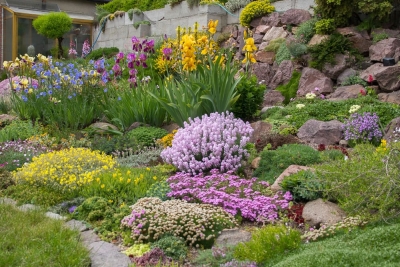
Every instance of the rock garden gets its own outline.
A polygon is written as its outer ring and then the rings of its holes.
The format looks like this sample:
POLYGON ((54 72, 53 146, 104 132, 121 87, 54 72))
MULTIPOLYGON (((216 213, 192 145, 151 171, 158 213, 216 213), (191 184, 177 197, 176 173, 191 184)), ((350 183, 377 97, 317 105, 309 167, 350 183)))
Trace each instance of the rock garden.
MULTIPOLYGON (((217 34, 218 21, 210 20, 208 25, 180 25, 176 37, 142 38, 132 37, 132 48, 127 52, 112 48, 101 48, 79 57, 70 46, 71 59, 60 59, 45 55, 21 55, 13 61, 3 62, 4 74, 0 86, 0 248, 0 266, 308 266, 396 266, 400 264, 400 201, 400 64, 400 33, 390 19, 395 1, 376 1, 368 7, 366 0, 356 0, 357 4, 340 1, 317 0, 312 11, 293 9, 283 12, 274 12, 273 1, 229 1, 220 4, 233 12, 240 8, 240 25, 225 27, 217 34)), ((121 4, 118 14, 130 11, 121 4)))

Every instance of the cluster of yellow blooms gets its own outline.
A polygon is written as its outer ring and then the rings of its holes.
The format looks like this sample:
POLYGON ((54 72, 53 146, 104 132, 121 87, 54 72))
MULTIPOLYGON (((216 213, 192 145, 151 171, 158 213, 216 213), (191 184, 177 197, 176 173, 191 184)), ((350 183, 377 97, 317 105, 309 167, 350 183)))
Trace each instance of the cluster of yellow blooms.
POLYGON ((245 52, 245 57, 242 62, 244 64, 248 63, 246 62, 256 63, 256 59, 254 57, 254 52, 257 51, 257 48, 254 43, 254 38, 250 37, 248 37, 247 31, 244 31, 244 34, 245 44, 242 50, 245 52))
POLYGON ((112 157, 99 152, 84 148, 71 148, 63 150, 50 152, 33 158, 32 162, 18 169, 13 174, 14 179, 18 182, 25 182, 38 185, 50 186, 60 190, 74 190, 84 185, 92 182, 98 174, 104 171, 112 169, 116 166, 116 162, 112 157))
POLYGON ((376 153, 377 152, 381 154, 385 154, 387 151, 387 142, 384 138, 383 140, 382 138, 381 143, 376 149, 376 153))
POLYGON ((218 20, 214 21, 210 20, 207 27, 207 31, 198 31, 198 23, 195 23, 193 32, 190 26, 188 29, 179 27, 177 29, 177 38, 175 39, 168 38, 160 48, 160 55, 157 59, 156 64, 157 69, 162 73, 169 71, 180 72, 180 70, 187 71, 191 71, 196 70, 198 63, 204 63, 208 58, 208 56, 215 57, 215 54, 218 50, 218 45, 211 37, 216 33, 216 29, 218 24, 218 20))
POLYGON ((159 144, 164 148, 171 147, 172 145, 172 141, 174 137, 175 133, 176 135, 177 130, 173 130, 172 133, 170 133, 161 138, 162 139, 157 140, 157 144, 159 144))

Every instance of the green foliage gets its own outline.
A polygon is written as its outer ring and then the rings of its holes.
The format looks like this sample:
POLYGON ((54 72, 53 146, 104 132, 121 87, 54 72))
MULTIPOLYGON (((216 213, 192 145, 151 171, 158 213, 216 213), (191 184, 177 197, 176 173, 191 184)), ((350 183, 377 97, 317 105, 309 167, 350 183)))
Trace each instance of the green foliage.
POLYGON ((228 0, 225 4, 226 9, 232 13, 237 11, 243 8, 251 2, 251 0, 228 0))
MULTIPOLYGON (((53 58, 57 59, 59 54, 59 47, 55 46, 56 47, 52 47, 49 52, 50 52, 50 54, 53 58)), ((67 46, 63 46, 62 58, 66 59, 70 56, 68 54, 69 52, 69 48, 67 46)))
POLYGON ((400 223, 390 224, 385 223, 373 228, 368 226, 364 229, 354 229, 350 232, 335 236, 318 242, 314 242, 302 246, 302 249, 287 255, 282 256, 279 262, 272 266, 283 267, 289 266, 294 267, 313 267, 346 266, 363 266, 367 267, 384 266, 396 266, 400 264, 400 254, 397 249, 398 245, 398 237, 400 234, 400 223))
POLYGON ((160 155, 163 149, 163 148, 155 146, 157 147, 149 147, 139 148, 136 152, 132 149, 128 149, 127 151, 119 151, 112 153, 116 158, 117 163, 121 166, 134 168, 137 167, 152 166, 158 164, 160 161, 160 155))
POLYGON ((15 120, 11 122, 11 123, 0 130, 0 142, 3 142, 15 140, 24 140, 29 138, 29 137, 43 133, 43 128, 38 122, 34 123, 30 121, 22 120, 15 120))
POLYGON ((138 29, 140 25, 150 25, 150 21, 138 21, 134 23, 133 22, 133 27, 136 29, 138 29))
POLYGON ((151 244, 151 248, 159 248, 163 250, 166 255, 166 256, 170 257, 175 260, 184 260, 188 252, 188 249, 185 242, 182 238, 176 237, 172 235, 168 234, 167 234, 163 236, 158 240, 151 244))
POLYGON ((323 186, 320 181, 315 178, 315 174, 309 170, 305 171, 303 170, 285 177, 280 185, 284 191, 291 191, 294 201, 299 202, 305 202, 314 200, 319 198, 322 196, 323 186))
POLYGON ((385 39, 388 39, 389 37, 389 35, 387 33, 383 32, 381 33, 372 33, 373 42, 376 43, 377 43, 385 39))
POLYGON ((33 20, 33 26, 38 33, 52 39, 56 39, 62 37, 63 35, 71 30, 72 23, 72 19, 68 15, 67 13, 61 12, 52 12, 47 14, 40 16, 33 20))
POLYGON ((252 175, 261 179, 259 180, 267 181, 271 184, 273 184, 276 178, 288 167, 293 164, 305 166, 311 164, 320 163, 320 157, 319 152, 310 147, 306 145, 300 144, 288 144, 280 147, 275 150, 269 150, 261 152, 261 158, 259 166, 252 175))
POLYGON ((241 25, 245 27, 248 27, 253 19, 266 15, 274 11, 275 7, 271 5, 269 0, 257 0, 246 5, 240 14, 239 20, 241 25))
POLYGON ((281 62, 285 60, 290 60, 291 58, 291 54, 289 49, 286 43, 287 42, 283 42, 279 47, 276 54, 275 60, 279 66, 281 62))
POLYGON ((10 102, 6 97, 0 96, 0 114, 9 114, 12 109, 10 102))
POLYGON ((300 24, 295 34, 297 41, 298 41, 304 44, 308 44, 309 42, 316 32, 315 31, 315 25, 317 21, 318 20, 314 18, 300 24))
POLYGON ((290 42, 287 46, 290 52, 291 56, 292 56, 295 58, 299 58, 304 55, 307 54, 307 45, 306 45, 302 43, 294 42, 290 42))
POLYGON ((260 107, 262 103, 265 89, 265 85, 262 85, 257 82, 257 78, 255 75, 245 74, 245 76, 241 79, 236 88, 236 94, 240 95, 238 99, 233 106, 231 110, 236 118, 240 118, 245 121, 250 120, 255 114, 260 107))
MULTIPOLYGON (((220 247, 214 246, 210 249, 200 250, 193 262, 196 266, 203 266, 218 267, 222 266, 226 263, 231 261, 234 259, 233 256, 234 247, 232 246, 224 246, 220 247)), ((238 265, 229 265, 232 266, 236 266, 238 265)), ((243 266, 244 265, 240 265, 238 266, 243 266)))
POLYGON ((186 0, 188 4, 189 8, 194 8, 192 7, 197 6, 199 5, 201 0, 186 0))
POLYGON ((28 267, 41 266, 53 266, 66 267, 73 266, 86 267, 90 266, 90 259, 88 249, 84 247, 80 240, 78 231, 74 231, 65 226, 63 220, 56 220, 48 218, 39 210, 25 212, 9 205, 0 205, 0 242, 0 266, 15 267, 24 266, 28 267))
POLYGON ((400 192, 398 178, 400 173, 400 169, 398 163, 400 159, 400 145, 397 143, 392 143, 391 147, 386 151, 379 153, 373 145, 367 144, 357 145, 350 154, 348 160, 344 161, 335 161, 325 164, 316 167, 316 176, 327 185, 324 194, 327 198, 338 202, 341 207, 350 215, 355 215, 368 216, 375 219, 395 217, 399 217, 399 202, 397 197, 400 192))
POLYGON ((122 135, 124 136, 113 136, 112 138, 108 136, 96 136, 91 143, 91 149, 94 150, 98 150, 107 154, 110 155, 114 152, 119 151, 130 151, 130 153, 137 150, 138 149, 138 145, 137 140, 127 135, 122 135))
POLYGON ((366 112, 374 112, 379 116, 381 124, 383 128, 393 119, 400 116, 400 112, 398 105, 382 102, 371 96, 365 96, 354 99, 350 99, 339 101, 325 101, 317 98, 312 100, 305 99, 301 99, 290 102, 285 108, 278 108, 278 107, 269 109, 264 113, 263 118, 267 118, 267 121, 273 120, 277 120, 286 122, 290 125, 294 126, 298 129, 307 121, 311 119, 322 121, 338 120, 342 122, 349 117, 349 110, 352 105, 359 105, 362 107, 357 111, 361 113, 366 112), (298 104, 305 104, 303 108, 299 109, 295 106, 298 104))
POLYGON ((168 200, 167 193, 168 193, 172 190, 171 189, 166 181, 160 181, 156 183, 155 183, 150 187, 146 193, 146 197, 156 197, 164 201, 168 200))
POLYGON ((119 51, 120 50, 116 47, 106 47, 102 48, 99 48, 91 51, 86 57, 87 60, 95 60, 99 59, 103 57, 106 58, 110 58, 116 55, 119 51))
MULTIPOLYGON (((336 0, 314 0, 317 6, 315 12, 317 14, 323 19, 334 19, 338 27, 343 27, 348 25, 348 21, 352 15, 353 12, 357 11, 357 6, 354 1, 336 0)), ((355 0, 358 1, 360 0, 355 0)))
POLYGON ((276 38, 278 39, 271 40, 268 44, 264 49, 266 51, 277 53, 278 50, 281 45, 286 42, 285 38, 276 38))
POLYGON ((113 210, 111 206, 108 202, 107 199, 98 196, 87 198, 79 207, 78 206, 74 213, 74 217, 88 222, 91 223, 95 223, 98 221, 104 220, 106 216, 108 216, 113 213, 113 210))
POLYGON ((329 149, 320 152, 321 156, 321 161, 324 162, 334 161, 339 160, 343 160, 345 156, 340 150, 336 149, 329 149))
POLYGON ((161 128, 153 127, 148 127, 142 126, 134 129, 127 133, 128 137, 136 139, 139 145, 144 146, 153 146, 156 144, 156 140, 160 139, 169 133, 165 130, 161 128))
POLYGON ((0 191, 1 191, 8 188, 10 186, 15 185, 15 183, 12 178, 12 176, 10 172, 3 168, 0 168, 0 191))
POLYGON ((123 253, 129 256, 140 257, 142 256, 149 251, 150 251, 150 245, 148 244, 134 244, 134 245, 130 247, 126 250, 121 253, 123 253))
POLYGON ((327 35, 331 34, 335 31, 336 27, 335 20, 333 19, 321 19, 315 23, 315 32, 318 34, 323 35, 327 35))
POLYGON ((268 225, 256 230, 252 234, 252 238, 250 241, 243 243, 239 243, 234 250, 234 258, 241 260, 250 260, 259 264, 266 263, 275 257, 296 249, 300 246, 301 242, 300 232, 296 230, 288 228, 283 225, 268 225))
POLYGON ((341 83, 341 86, 345 86, 358 84, 364 86, 364 87, 368 86, 368 83, 363 79, 357 75, 352 75, 348 77, 341 83))
POLYGON ((148 0, 113 0, 100 6, 105 10, 106 10, 111 13, 113 13, 117 11, 127 11, 133 8, 136 8, 145 11, 163 8, 169 2, 166 0, 160 0, 156 1, 148 0))
POLYGON ((281 92, 284 97, 285 97, 284 104, 288 104, 292 98, 296 97, 300 79, 301 75, 301 73, 297 71, 292 72, 292 76, 288 83, 283 85, 279 85, 276 89, 277 91, 281 92))
POLYGON ((70 210, 71 207, 75 207, 75 208, 82 204, 85 200, 83 197, 77 197, 70 200, 67 200, 54 206, 49 208, 48 210, 51 212, 59 214, 67 214, 71 213, 72 210, 70 210))
POLYGON ((325 63, 329 63, 333 64, 335 63, 334 59, 336 54, 345 54, 349 53, 349 54, 354 56, 359 55, 353 47, 351 42, 347 38, 342 35, 338 33, 331 34, 326 40, 319 44, 311 46, 308 50, 311 53, 312 59, 310 66, 321 70, 325 63))

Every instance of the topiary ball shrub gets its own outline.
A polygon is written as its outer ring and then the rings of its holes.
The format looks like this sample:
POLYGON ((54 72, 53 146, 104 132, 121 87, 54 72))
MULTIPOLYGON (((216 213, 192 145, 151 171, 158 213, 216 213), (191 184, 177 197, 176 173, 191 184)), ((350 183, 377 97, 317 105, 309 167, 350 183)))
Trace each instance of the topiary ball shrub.
POLYGON ((275 11, 275 7, 271 5, 269 0, 256 0, 258 1, 251 2, 247 5, 244 8, 240 14, 239 20, 241 25, 247 27, 248 27, 253 19, 266 15, 274 11, 275 11))
POLYGON ((127 133, 128 136, 135 139, 139 145, 148 147, 149 146, 153 146, 155 145, 157 140, 162 138, 163 137, 169 133, 165 130, 161 128, 153 127, 149 127, 141 126, 143 127, 138 127, 127 133))
POLYGON ((200 118, 190 119, 188 123, 184 122, 184 128, 179 129, 172 142, 172 146, 165 149, 161 154, 161 156, 165 162, 172 164, 181 171, 194 174, 206 172, 217 168, 220 172, 235 171, 241 166, 241 160, 247 158, 248 154, 245 148, 246 144, 250 139, 253 130, 249 123, 239 119, 235 119, 232 113, 227 112, 221 114, 217 113, 213 113, 209 115, 204 115, 200 118))
POLYGON ((226 212, 222 208, 207 204, 190 203, 180 200, 170 200, 162 202, 159 198, 142 198, 131 206, 132 210, 131 214, 123 218, 121 222, 122 229, 131 229, 131 236, 135 243, 150 242, 157 240, 167 233, 183 238, 188 245, 207 248, 212 246, 215 239, 223 229, 234 227, 237 223, 233 216, 226 212))
POLYGON ((185 242, 182 238, 177 237, 170 234, 163 235, 160 239, 153 243, 152 243, 151 247, 152 249, 157 248, 159 248, 163 250, 166 255, 166 256, 170 257, 175 260, 183 260, 186 256, 188 252, 188 249, 185 242))
POLYGON ((315 150, 309 146, 301 144, 288 144, 280 147, 275 150, 269 150, 261 152, 261 158, 259 166, 255 171, 253 175, 264 181, 266 181, 270 183, 274 183, 277 177, 288 167, 293 164, 305 166, 311 164, 319 163, 321 160, 319 152, 315 150))

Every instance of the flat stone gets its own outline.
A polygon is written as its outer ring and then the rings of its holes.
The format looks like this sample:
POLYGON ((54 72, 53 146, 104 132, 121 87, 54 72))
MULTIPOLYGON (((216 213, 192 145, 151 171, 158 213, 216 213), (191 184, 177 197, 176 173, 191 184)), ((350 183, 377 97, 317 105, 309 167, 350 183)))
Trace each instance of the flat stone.
POLYGON ((88 247, 90 251, 91 267, 128 267, 131 263, 131 262, 128 256, 120 252, 117 246, 103 241, 91 243, 88 247))
POLYGON ((25 211, 36 210, 40 208, 32 204, 25 204, 18 207, 18 209, 22 211, 25 211))
POLYGON ((80 221, 73 219, 65 223, 66 226, 73 230, 78 230, 80 232, 87 231, 89 229, 86 224, 80 221))
POLYGON ((80 233, 81 239, 83 244, 88 247, 92 243, 101 241, 101 239, 91 230, 87 230, 89 231, 84 231, 80 233))
POLYGON ((216 246, 233 246, 239 244, 237 243, 245 242, 249 241, 251 238, 251 233, 243 230, 237 229, 226 229, 221 232, 221 233, 216 240, 215 243, 216 246))
POLYGON ((17 202, 12 199, 8 198, 0 198, 0 204, 4 204, 14 206, 16 206, 17 202))

